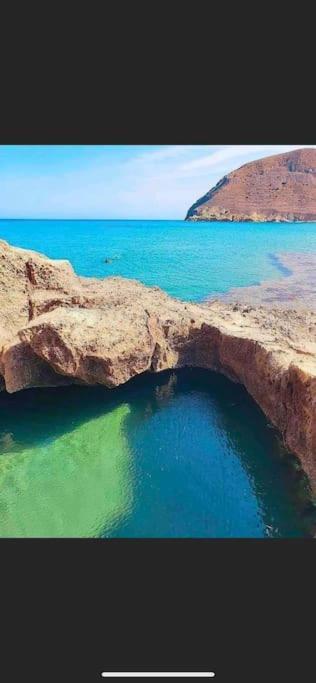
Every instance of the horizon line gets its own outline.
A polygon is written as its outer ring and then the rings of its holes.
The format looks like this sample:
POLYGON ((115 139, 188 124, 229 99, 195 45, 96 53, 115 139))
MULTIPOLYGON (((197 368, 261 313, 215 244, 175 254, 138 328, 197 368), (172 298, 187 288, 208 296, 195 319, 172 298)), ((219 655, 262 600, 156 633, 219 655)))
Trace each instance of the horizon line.
POLYGON ((0 221, 24 221, 33 220, 44 221, 42 220, 51 221, 55 221, 59 220, 68 221, 74 221, 78 220, 85 221, 120 221, 124 220, 129 221, 184 221, 184 218, 120 218, 91 218, 78 217, 74 218, 64 217, 52 217, 48 218, 44 217, 9 217, 0 217, 0 221))

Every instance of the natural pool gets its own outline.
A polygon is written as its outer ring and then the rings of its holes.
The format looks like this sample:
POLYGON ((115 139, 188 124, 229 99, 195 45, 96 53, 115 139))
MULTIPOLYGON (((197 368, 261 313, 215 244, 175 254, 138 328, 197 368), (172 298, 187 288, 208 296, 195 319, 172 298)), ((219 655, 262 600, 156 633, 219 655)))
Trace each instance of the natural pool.
POLYGON ((243 388, 216 374, 203 370, 183 370, 178 372, 142 376, 117 389, 78 387, 31 390, 13 395, 0 394, 0 537, 29 537, 285 537, 310 535, 315 521, 309 509, 305 481, 297 471, 294 460, 286 454, 275 431, 243 388))
MULTIPOLYGON (((11 396, 0 393, 0 536, 185 536, 228 537, 307 536, 313 531, 313 514, 308 504, 304 482, 295 469, 295 461, 284 454, 279 438, 243 388, 213 374, 195 370, 160 376, 144 376, 116 390, 76 387, 29 391, 11 396)), ((316 232, 314 224, 190 223, 182 221, 0 220, 0 237, 17 246, 38 250, 53 258, 68 258, 79 275, 102 277, 117 275, 138 279, 149 285, 158 285, 172 295, 196 301, 228 290, 287 275, 277 258, 279 252, 316 252, 316 232)))

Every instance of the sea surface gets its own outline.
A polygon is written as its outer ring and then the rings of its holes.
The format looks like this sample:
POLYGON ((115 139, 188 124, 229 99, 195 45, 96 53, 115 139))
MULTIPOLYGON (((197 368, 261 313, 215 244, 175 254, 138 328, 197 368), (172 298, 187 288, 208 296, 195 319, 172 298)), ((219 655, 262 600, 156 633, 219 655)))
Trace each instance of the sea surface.
MULTIPOLYGON (((278 435, 243 388, 211 372, 184 370, 137 378, 119 389, 76 387, 30 390, 13 395, 0 394, 0 537, 289 537, 310 535, 315 527, 315 514, 308 498, 308 486, 293 457, 284 450, 278 435)), ((187 223, 182 221, 81 221, 1 220, 0 237, 14 245, 39 251, 53 258, 68 258, 78 274, 99 277, 118 275, 138 279, 149 285, 157 285, 176 297, 196 301, 228 291, 232 287, 252 285, 266 279, 286 276, 276 257, 279 252, 316 252, 316 224, 283 224, 187 223)))

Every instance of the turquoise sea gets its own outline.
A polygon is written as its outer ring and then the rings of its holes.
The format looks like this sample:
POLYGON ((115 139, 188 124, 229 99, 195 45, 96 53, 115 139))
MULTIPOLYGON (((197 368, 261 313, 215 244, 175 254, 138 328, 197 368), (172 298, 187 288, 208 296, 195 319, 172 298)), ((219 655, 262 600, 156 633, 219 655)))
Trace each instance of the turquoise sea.
POLYGON ((68 258, 79 275, 103 277, 109 275, 119 275, 140 280, 148 285, 158 285, 174 297, 199 301, 210 294, 226 291, 231 287, 244 286, 257 283, 267 278, 274 278, 280 275, 270 255, 286 251, 316 251, 316 226, 312 224, 192 223, 181 221, 39 221, 2 221, 0 223, 0 237, 15 245, 40 251, 52 258, 68 258), (104 262, 107 258, 113 260, 108 265, 104 262))
MULTIPOLYGON (((277 434, 244 389, 213 373, 189 370, 140 377, 117 389, 75 387, 28 391, 13 395, 0 394, 0 536, 175 537, 285 537, 310 535, 314 527, 315 515, 308 501, 308 489, 293 457, 285 452, 277 434)), ((316 226, 312 224, 273 224, 187 223, 183 221, 77 221, 1 220, 0 237, 17 246, 34 249, 54 258, 68 258, 78 274, 99 277, 119 275, 138 279, 149 285, 157 285, 176 297, 198 301, 233 287, 250 285, 269 278, 284 277, 274 257, 279 252, 316 251, 316 226)))

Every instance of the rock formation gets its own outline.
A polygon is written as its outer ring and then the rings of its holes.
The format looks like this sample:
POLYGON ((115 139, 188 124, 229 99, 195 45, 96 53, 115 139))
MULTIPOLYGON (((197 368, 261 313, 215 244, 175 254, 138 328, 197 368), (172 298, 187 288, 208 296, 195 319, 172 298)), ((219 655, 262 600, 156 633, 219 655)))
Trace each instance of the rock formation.
POLYGON ((30 251, 14 248, 0 241, 0 369, 4 389, 10 392, 37 386, 49 386, 69 383, 102 384, 110 388, 125 382, 137 374, 187 366, 211 369, 223 373, 234 381, 242 383, 270 420, 280 431, 287 447, 297 454, 316 494, 316 314, 312 311, 279 310, 214 301, 210 304, 191 304, 171 298, 158 288, 148 288, 136 281, 115 277, 100 279, 77 277, 68 261, 54 261, 30 251))
POLYGON ((316 149, 306 148, 264 158, 260 160, 248 163, 224 177, 205 195, 192 205, 187 214, 186 220, 197 221, 247 221, 262 222, 266 221, 289 222, 297 221, 306 222, 316 222, 316 149))

